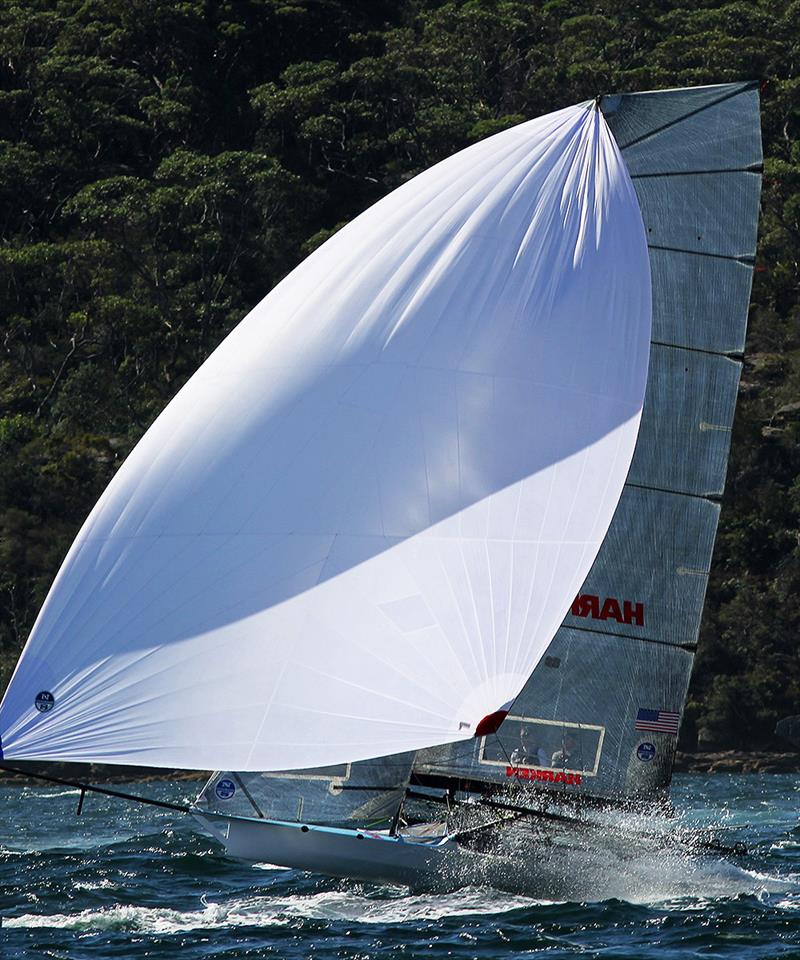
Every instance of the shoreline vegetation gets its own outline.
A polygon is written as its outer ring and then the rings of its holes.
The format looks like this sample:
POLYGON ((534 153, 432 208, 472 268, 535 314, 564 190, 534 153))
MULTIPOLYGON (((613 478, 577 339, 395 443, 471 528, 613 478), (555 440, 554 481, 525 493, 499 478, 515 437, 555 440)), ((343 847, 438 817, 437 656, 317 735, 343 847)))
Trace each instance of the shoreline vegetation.
POLYGON ((674 0, 598 5, 585 0, 369 0, 205 2, 201 1, 12 0, 0 6, 0 317, 0 692, 4 688, 60 564, 92 506, 149 425, 222 339, 298 262, 373 202, 446 156, 507 127, 604 93, 761 80, 764 159, 762 209, 746 348, 725 494, 680 748, 775 749, 775 723, 800 711, 800 376, 800 4, 782 0, 674 0))

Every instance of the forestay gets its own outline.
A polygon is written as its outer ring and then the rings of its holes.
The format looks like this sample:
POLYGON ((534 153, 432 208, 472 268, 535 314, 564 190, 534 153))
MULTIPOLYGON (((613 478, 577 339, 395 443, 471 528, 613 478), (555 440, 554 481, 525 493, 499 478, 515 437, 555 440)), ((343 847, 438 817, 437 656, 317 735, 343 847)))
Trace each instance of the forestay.
POLYGON ((646 240, 636 194, 601 112, 587 103, 521 125, 465 149, 400 187, 329 240, 262 301, 181 390, 128 458, 85 523, 55 580, 0 709, 0 730, 5 757, 146 764, 169 767, 274 770, 350 762, 473 737, 481 718, 505 707, 525 683, 585 578, 611 521, 633 454, 647 376, 651 294, 646 240))

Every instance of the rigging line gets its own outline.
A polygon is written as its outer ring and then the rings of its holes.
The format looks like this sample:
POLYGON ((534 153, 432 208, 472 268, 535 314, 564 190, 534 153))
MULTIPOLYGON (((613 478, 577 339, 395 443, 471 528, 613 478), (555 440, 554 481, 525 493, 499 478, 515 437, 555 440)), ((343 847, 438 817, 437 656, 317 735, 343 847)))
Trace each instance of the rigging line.
MULTIPOLYGON (((547 811, 538 811, 481 797, 478 803, 489 807, 538 816, 562 822, 576 824, 604 831, 610 829, 623 834, 627 834, 658 841, 674 842, 672 837, 647 831, 633 830, 613 824, 604 823, 572 817, 547 811)), ((742 843, 736 843, 732 845, 725 845, 713 840, 690 840, 682 841, 686 846, 692 846, 719 852, 734 854, 743 854, 747 852, 746 846, 742 843)))
POLYGON ((630 147, 662 132, 667 129, 708 109, 715 107, 724 102, 757 87, 759 82, 755 81, 745 84, 713 101, 697 108, 635 138, 624 145, 618 145, 621 152, 630 147))
MULTIPOLYGON (((477 804, 454 801, 456 804, 469 807, 479 805, 541 819, 603 831, 610 830, 625 835, 669 843, 676 842, 671 836, 644 831, 630 829, 611 823, 603 823, 549 811, 520 806, 482 797, 478 799, 477 804)), ((741 855, 747 852, 746 846, 742 844, 725 845, 713 840, 703 840, 698 838, 694 840, 678 841, 689 847, 699 848, 722 853, 741 855)), ((407 791, 407 796, 416 799, 422 799, 440 803, 446 802, 443 797, 430 796, 407 791)))
MULTIPOLYGON (((476 804, 462 801, 453 801, 458 805, 470 807, 478 805, 534 817, 566 823, 572 825, 584 825, 604 829, 609 828, 619 830, 623 828, 583 820, 578 817, 555 813, 551 811, 543 810, 511 804, 480 796, 476 804)), ((428 800, 432 802, 445 803, 445 798, 432 795, 421 794, 408 789, 407 796, 413 799, 428 800)))
POLYGON ((192 809, 189 805, 173 803, 140 796, 121 791, 94 786, 86 783, 24 770, 10 766, 4 763, 0 763, 0 770, 24 777, 28 777, 59 785, 73 787, 85 792, 90 792, 99 794, 184 813, 190 813, 192 809))
POLYGON ((509 812, 506 816, 502 816, 483 824, 448 833, 447 837, 452 840, 456 840, 469 835, 473 835, 492 828, 500 824, 510 823, 520 819, 524 815, 520 813, 513 813, 509 812))
POLYGON ((252 806, 260 819, 264 819, 264 815, 242 779, 235 771, 232 776, 241 788, 245 796, 252 806))
MULTIPOLYGON (((613 798, 590 794, 577 795, 569 793, 559 794, 549 788, 541 791, 535 790, 537 798, 549 804, 553 798, 560 804, 582 809, 586 808, 607 810, 613 802, 613 798)), ((492 796, 496 796, 503 788, 504 784, 495 780, 470 779, 465 781, 468 792, 492 796)), ((415 785, 431 789, 452 789, 453 776, 431 775, 418 777, 415 785)), ((654 807, 652 801, 624 795, 624 810, 636 813, 652 814, 654 807)), ((670 817, 675 814, 670 804, 665 807, 666 801, 658 801, 657 806, 661 812, 670 817)), ((433 800, 438 799, 433 795, 433 800)))
POLYGON ((503 744, 499 737, 497 729, 493 734, 502 753, 505 757, 508 765, 514 772, 515 777, 521 767, 518 765, 514 765, 503 744))
POLYGON ((495 729, 494 734, 495 739, 507 761, 508 767, 511 768, 515 777, 518 775, 520 769, 519 765, 514 765, 503 744, 499 737, 498 731, 495 729))

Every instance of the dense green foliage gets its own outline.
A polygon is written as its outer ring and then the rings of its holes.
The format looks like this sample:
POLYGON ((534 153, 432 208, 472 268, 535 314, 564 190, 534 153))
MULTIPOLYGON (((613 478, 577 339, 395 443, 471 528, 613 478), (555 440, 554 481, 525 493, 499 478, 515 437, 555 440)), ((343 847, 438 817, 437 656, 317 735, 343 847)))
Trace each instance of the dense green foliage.
POLYGON ((800 306, 798 302, 800 247, 800 4, 780 1, 637 0, 523 2, 504 0, 7 0, 0 7, 0 318, 0 660, 5 678, 73 535, 116 468, 165 403, 224 335, 302 256, 360 210, 430 163, 504 126, 604 92, 763 78, 766 169, 759 260, 729 481, 688 717, 735 746, 769 741, 776 717, 800 710, 800 664, 796 655, 800 582, 800 306))

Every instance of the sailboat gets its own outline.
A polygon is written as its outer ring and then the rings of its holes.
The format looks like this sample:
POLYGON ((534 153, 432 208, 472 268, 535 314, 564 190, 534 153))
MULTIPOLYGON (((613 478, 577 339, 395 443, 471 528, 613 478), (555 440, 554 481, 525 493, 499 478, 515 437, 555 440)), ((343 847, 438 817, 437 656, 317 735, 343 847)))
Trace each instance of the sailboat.
POLYGON ((572 838, 582 835, 580 811, 594 804, 651 806, 666 797, 697 639, 726 470, 754 260, 762 163, 757 84, 734 84, 606 96, 513 127, 465 149, 404 184, 346 226, 294 270, 243 320, 164 410, 117 473, 75 540, 43 606, 0 707, 2 760, 74 761, 217 771, 189 810, 234 856, 362 880, 435 887, 481 882, 553 892, 562 878, 543 856, 531 872, 529 854, 542 840, 542 817, 572 838), (492 849, 498 837, 512 839, 517 853, 492 849))

